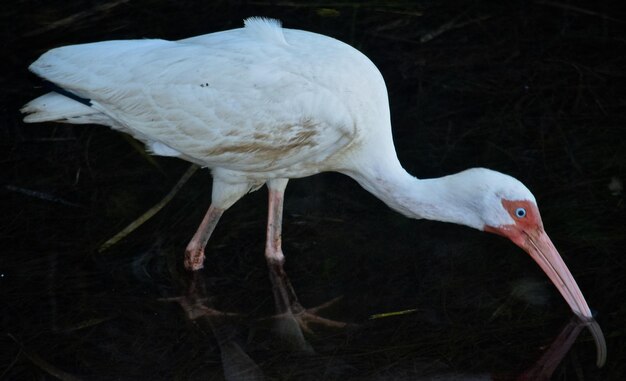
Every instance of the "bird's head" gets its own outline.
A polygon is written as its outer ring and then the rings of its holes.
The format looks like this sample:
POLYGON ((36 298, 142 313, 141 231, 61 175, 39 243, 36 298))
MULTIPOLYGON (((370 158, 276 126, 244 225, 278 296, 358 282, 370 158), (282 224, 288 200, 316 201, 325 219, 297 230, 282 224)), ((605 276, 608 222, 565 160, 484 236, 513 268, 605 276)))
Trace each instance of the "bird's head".
POLYGON ((533 258, 552 281, 574 312, 579 316, 586 319, 591 319, 592 315, 586 301, 573 277, 553 244, 544 229, 541 217, 534 197, 527 187, 513 177, 494 171, 481 168, 476 168, 461 173, 459 178, 466 178, 464 183, 467 194, 473 199, 470 213, 475 214, 475 227, 493 233, 506 237, 523 249, 533 258))

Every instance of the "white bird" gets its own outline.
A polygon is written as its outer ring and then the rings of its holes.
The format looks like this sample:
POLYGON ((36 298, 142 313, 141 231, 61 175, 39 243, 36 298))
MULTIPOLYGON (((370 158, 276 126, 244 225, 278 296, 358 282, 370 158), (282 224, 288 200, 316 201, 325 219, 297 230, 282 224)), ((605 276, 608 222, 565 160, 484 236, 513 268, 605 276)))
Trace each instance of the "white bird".
POLYGON ((186 249, 185 265, 190 271, 203 268, 205 246, 222 213, 244 195, 266 184, 269 189, 269 208, 265 254, 274 286, 279 312, 304 313, 283 270, 284 257, 281 247, 283 196, 288 180, 334 170, 349 176, 393 209, 411 218, 450 222, 505 236, 529 253, 553 282, 573 311, 582 318, 591 319, 592 314, 578 286, 544 230, 534 196, 521 182, 505 174, 482 168, 475 168, 440 178, 418 179, 405 172, 397 157, 392 138, 387 90, 381 73, 367 57, 354 48, 333 38, 305 31, 282 28, 279 21, 255 17, 245 20, 245 27, 176 41, 148 40, 108 41, 62 47, 48 51, 30 66, 30 70, 55 86, 56 90, 31 101, 22 110, 28 123, 52 121, 78 124, 97 123, 128 133, 142 141, 153 154, 178 157, 211 169, 213 177, 212 202, 205 217, 186 249))

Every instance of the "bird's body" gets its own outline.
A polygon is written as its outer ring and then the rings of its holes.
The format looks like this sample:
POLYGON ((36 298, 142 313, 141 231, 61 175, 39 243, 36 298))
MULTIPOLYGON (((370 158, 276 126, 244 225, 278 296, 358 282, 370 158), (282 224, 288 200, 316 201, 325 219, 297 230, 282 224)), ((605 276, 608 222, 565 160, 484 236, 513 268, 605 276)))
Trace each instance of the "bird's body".
MULTIPOLYGON (((373 144, 384 158, 395 157, 390 128, 386 89, 382 77, 368 58, 349 46, 332 38, 298 30, 281 29, 277 23, 261 19, 251 19, 244 28, 177 41, 149 40, 112 41, 58 48, 42 56, 30 70, 72 93, 90 100, 90 107, 58 94, 51 95, 76 106, 75 114, 65 118, 68 122, 99 123, 127 132, 144 142, 156 154, 179 156, 213 170, 214 175, 228 182, 262 182, 270 178, 291 178, 307 176, 324 171, 351 171, 364 159, 376 160, 371 154, 358 157, 366 144, 373 144), (374 99, 355 96, 363 93, 379 95, 374 99)), ((27 122, 49 118, 46 108, 27 117, 27 122)))
POLYGON ((544 231, 534 197, 520 181, 498 172, 477 168, 436 179, 420 180, 408 174, 399 163, 393 143, 386 87, 380 72, 368 58, 352 47, 327 36, 298 30, 282 29, 276 20, 250 18, 242 28, 177 41, 149 40, 111 41, 58 48, 46 53, 30 67, 33 72, 62 89, 33 100, 24 107, 27 122, 58 121, 70 123, 98 123, 128 133, 143 141, 154 154, 179 157, 211 169, 214 177, 212 205, 187 249, 186 266, 193 271, 202 267, 204 246, 223 211, 248 192, 267 182, 270 193, 266 256, 274 274, 272 278, 285 307, 299 305, 282 269, 284 259, 280 245, 283 193, 289 179, 307 176, 326 171, 337 171, 350 176, 394 209, 412 218, 424 218, 461 224, 506 236, 530 253, 552 280, 576 313, 589 319, 591 314, 581 293, 544 231))
MULTIPOLYGON (((59 120, 70 123, 98 123, 129 133, 144 142, 150 151, 158 155, 177 156, 211 169, 216 180, 242 188, 255 189, 269 179, 303 177, 326 171, 337 171, 349 175, 396 210, 415 218, 428 218, 461 223, 457 216, 444 216, 457 212, 435 199, 443 196, 442 191, 454 191, 455 187, 439 186, 446 178, 435 181, 417 181, 404 170, 398 160, 393 143, 386 86, 380 73, 368 58, 352 47, 330 37, 298 30, 283 29, 272 20, 254 18, 248 20, 244 28, 200 36, 178 41, 150 40, 109 41, 56 48, 45 54, 30 67, 33 72, 71 93, 88 100, 89 106, 54 91, 33 101, 22 110, 28 113, 25 122, 59 120)), ((464 176, 463 182, 470 185, 473 176, 464 176)), ((473 227, 482 228, 481 221, 471 221, 473 227)))

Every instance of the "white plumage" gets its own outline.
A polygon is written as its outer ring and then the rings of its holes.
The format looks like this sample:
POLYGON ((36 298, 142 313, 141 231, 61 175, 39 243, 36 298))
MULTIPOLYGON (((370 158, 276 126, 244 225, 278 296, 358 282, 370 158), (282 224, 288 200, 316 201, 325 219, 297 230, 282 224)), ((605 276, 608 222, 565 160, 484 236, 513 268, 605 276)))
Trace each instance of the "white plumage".
MULTIPOLYGON (((399 163, 393 144, 386 87, 381 74, 370 60, 357 50, 330 37, 299 30, 282 29, 278 21, 251 17, 242 28, 175 41, 153 40, 110 41, 56 48, 46 53, 30 66, 30 70, 71 94, 51 92, 30 102, 24 108, 26 122, 57 121, 71 123, 98 123, 128 133, 145 143, 152 154, 176 156, 212 169, 214 180, 211 209, 187 249, 186 267, 195 270, 202 267, 204 246, 221 214, 248 191, 266 182, 270 190, 270 207, 266 253, 274 278, 282 273, 283 256, 280 246, 280 228, 283 194, 288 179, 312 175, 324 171, 336 171, 349 175, 391 207, 412 218, 424 218, 456 223, 504 235, 529 252, 547 273, 576 313, 589 318, 591 314, 581 293, 544 231, 533 196, 524 185, 512 177, 490 170, 477 168, 437 179, 419 180, 408 174, 399 163), (84 98, 88 106, 71 97, 84 98)), ((293 292, 284 303, 293 310, 301 309, 293 292)), ((277 287, 291 288, 289 284, 279 280, 273 283, 277 287)))
MULTIPOLYGON (((242 172, 258 181, 278 176, 300 177, 331 169, 326 163, 331 156, 357 138, 357 126, 364 126, 359 109, 366 106, 374 114, 386 115, 385 103, 373 99, 364 104, 349 94, 353 91, 375 93, 385 89, 382 79, 369 60, 351 47, 345 55, 347 45, 333 39, 302 31, 282 30, 276 22, 263 19, 248 19, 245 28, 173 42, 157 40, 114 41, 64 47, 52 50, 44 55, 30 67, 34 73, 79 96, 91 100, 92 108, 99 111, 94 122, 101 123, 104 117, 109 117, 109 127, 125 130, 149 145, 157 142, 183 154, 186 158, 207 167, 242 172), (349 75, 352 70, 364 71, 368 76, 359 78, 349 75), (329 71, 325 69, 329 64, 338 70, 329 71), (317 49, 310 49, 314 41, 317 49)), ((34 113, 26 117, 25 121, 40 121, 50 114, 49 108, 37 108, 42 102, 34 101, 23 110, 34 113)), ((83 105, 63 96, 66 103, 76 104, 83 122, 86 117, 83 105)))

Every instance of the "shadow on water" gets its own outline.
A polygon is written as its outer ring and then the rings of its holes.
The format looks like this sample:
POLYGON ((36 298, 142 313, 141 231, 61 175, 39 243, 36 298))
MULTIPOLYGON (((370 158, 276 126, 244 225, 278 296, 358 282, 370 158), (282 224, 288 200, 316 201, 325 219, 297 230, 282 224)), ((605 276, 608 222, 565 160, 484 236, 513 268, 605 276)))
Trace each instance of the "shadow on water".
POLYGON ((626 277, 623 181, 626 173, 625 105, 626 43, 622 35, 626 19, 619 0, 598 4, 564 1, 444 2, 355 2, 107 1, 12 1, 0 10, 4 55, 0 72, 0 240, 0 380, 263 380, 451 380, 474 379, 523 380, 622 380, 625 376, 626 277), (26 72, 29 64, 46 49, 67 44, 114 39, 154 37, 175 39, 236 27, 251 14, 281 18, 286 26, 328 34, 361 49, 379 66, 388 85, 397 153, 409 172, 424 178, 452 173, 471 166, 483 166, 507 172, 524 181, 538 198, 546 227, 606 333, 608 355, 598 325, 567 321, 569 310, 538 267, 509 242, 461 227, 407 219, 393 212, 341 174, 325 174, 290 182, 286 196, 283 246, 287 259, 286 269, 303 305, 310 307, 342 296, 323 316, 352 324, 345 330, 314 326, 312 334, 303 331, 291 316, 273 317, 275 307, 263 252, 267 196, 264 189, 246 196, 224 215, 207 248, 207 267, 193 279, 181 268, 184 248, 209 204, 211 184, 207 171, 199 170, 162 211, 108 251, 98 254, 100 245, 167 194, 188 165, 181 161, 145 155, 136 141, 98 126, 23 125, 18 109, 41 92, 40 83, 26 72), (596 361, 606 355, 606 365, 599 370, 596 361))

